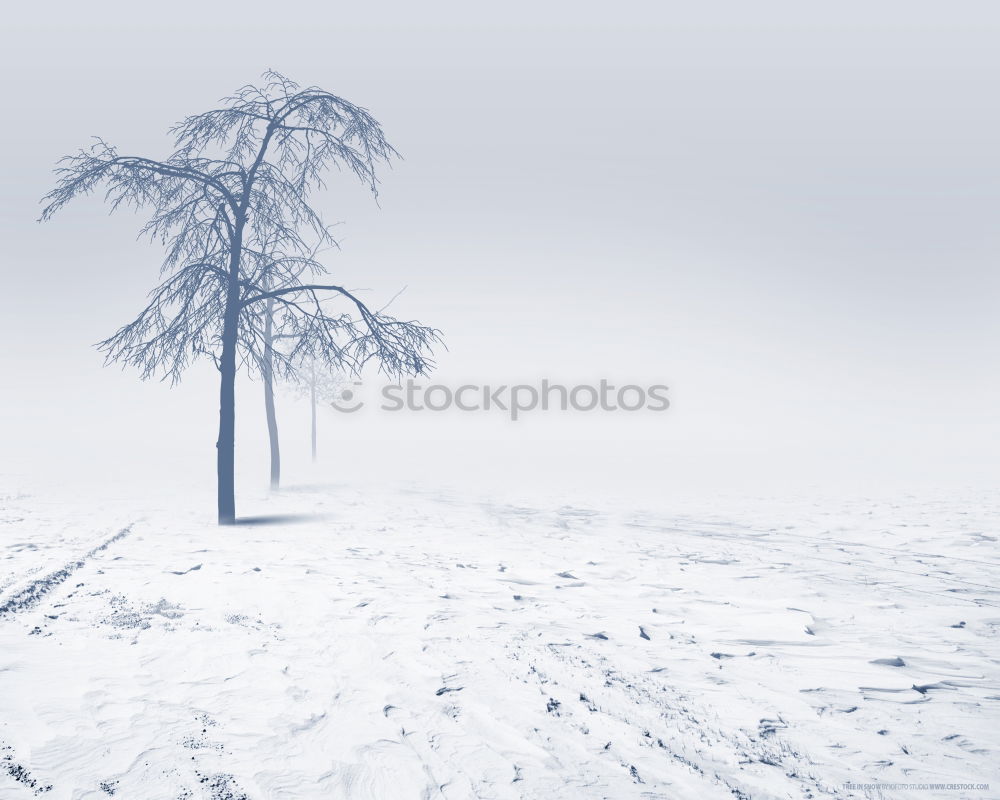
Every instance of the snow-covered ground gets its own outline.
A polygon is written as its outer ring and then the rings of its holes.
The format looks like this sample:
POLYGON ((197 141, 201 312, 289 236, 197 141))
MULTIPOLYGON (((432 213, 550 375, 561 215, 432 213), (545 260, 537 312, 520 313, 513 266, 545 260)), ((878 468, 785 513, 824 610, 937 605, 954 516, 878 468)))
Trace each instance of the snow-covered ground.
POLYGON ((302 484, 244 504, 248 524, 219 530, 206 516, 208 498, 183 495, 132 511, 128 504, 5 487, 0 513, 0 798, 194 798, 781 798, 866 796, 847 783, 988 783, 993 788, 885 791, 888 797, 992 797, 1000 793, 1000 551, 1000 497, 990 493, 939 500, 770 501, 641 508, 625 502, 503 499, 480 493, 302 484))

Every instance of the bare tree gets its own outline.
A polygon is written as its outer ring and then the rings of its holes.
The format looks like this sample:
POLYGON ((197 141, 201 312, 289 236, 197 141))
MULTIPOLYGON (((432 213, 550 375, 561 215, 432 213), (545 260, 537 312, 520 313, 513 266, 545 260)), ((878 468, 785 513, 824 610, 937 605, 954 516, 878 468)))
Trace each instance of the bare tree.
POLYGON ((371 310, 351 290, 322 280, 324 268, 316 259, 317 249, 336 243, 309 198, 324 185, 323 177, 332 166, 354 175, 377 196, 376 166, 397 155, 368 111, 319 88, 302 88, 276 72, 266 72, 261 86, 246 85, 215 109, 188 118, 172 129, 175 150, 163 160, 123 155, 103 140, 59 162, 57 186, 44 198, 43 221, 75 197, 102 187, 113 209, 123 206, 153 210, 142 232, 166 246, 162 283, 151 292, 150 302, 137 318, 98 345, 110 360, 137 367, 144 378, 159 373, 175 382, 194 357, 211 356, 220 371, 220 403, 217 460, 219 524, 233 524, 236 519, 234 475, 235 381, 239 367, 256 370, 262 351, 261 309, 271 303, 286 329, 296 331, 299 343, 280 361, 293 370, 297 349, 308 348, 339 367, 357 373, 372 360, 388 375, 422 374, 430 368, 429 354, 439 332, 371 310), (352 313, 330 311, 324 301, 336 296, 345 302, 352 313))
MULTIPOLYGON (((280 377, 299 385, 312 381, 314 389, 323 385, 322 375, 333 375, 332 369, 353 371, 349 364, 344 364, 338 350, 332 347, 319 335, 322 331, 304 323, 301 314, 277 313, 275 298, 268 298, 258 312, 261 316, 259 342, 252 343, 252 349, 259 350, 257 362, 264 389, 264 405, 269 447, 270 485, 272 490, 280 489, 281 461, 275 398, 275 379, 280 377)), ((274 280, 289 282, 290 276, 299 279, 303 270, 322 270, 312 260, 300 258, 286 259, 264 260, 266 276, 263 282, 268 283, 274 280)), ((314 463, 316 459, 316 415, 314 390, 312 448, 314 463)))
POLYGON ((311 457, 314 464, 317 460, 318 450, 318 408, 320 404, 332 405, 342 398, 343 393, 351 384, 342 372, 332 371, 327 361, 307 353, 298 368, 292 376, 293 386, 297 395, 308 400, 310 407, 310 427, 311 457))
POLYGON ((310 425, 311 459, 314 464, 317 459, 318 444, 317 427, 317 409, 319 400, 332 405, 336 399, 340 399, 347 387, 347 383, 341 374, 333 373, 328 370, 321 363, 318 369, 316 358, 309 361, 309 370, 306 378, 310 403, 310 425))

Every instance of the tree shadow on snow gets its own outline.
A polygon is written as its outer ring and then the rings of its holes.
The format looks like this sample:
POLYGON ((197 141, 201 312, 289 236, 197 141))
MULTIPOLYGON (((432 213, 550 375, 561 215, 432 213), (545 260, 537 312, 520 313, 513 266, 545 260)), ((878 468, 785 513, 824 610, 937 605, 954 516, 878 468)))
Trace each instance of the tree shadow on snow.
POLYGON ((237 517, 235 524, 239 526, 257 526, 276 525, 297 524, 321 521, 331 519, 331 515, 316 513, 301 513, 297 514, 278 514, 237 517))

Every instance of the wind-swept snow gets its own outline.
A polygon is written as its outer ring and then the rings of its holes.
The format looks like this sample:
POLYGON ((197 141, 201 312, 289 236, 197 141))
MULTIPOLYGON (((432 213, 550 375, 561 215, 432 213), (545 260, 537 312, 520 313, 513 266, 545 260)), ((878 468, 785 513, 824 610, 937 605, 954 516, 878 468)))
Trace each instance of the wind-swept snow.
MULTIPOLYGON (((379 493, 316 485, 275 495, 243 526, 218 529, 183 508, 88 518, 68 507, 62 523, 40 498, 8 496, 0 536, 0 691, 0 798, 161 798, 779 798, 864 796, 844 783, 1000 783, 996 729, 1000 707, 1000 565, 996 497, 976 497, 967 504, 922 502, 748 507, 738 518, 706 510, 649 512, 605 506, 488 502, 442 493, 379 493), (30 586, 68 564, 73 572, 25 605, 15 602, 30 586)), ((989 797, 990 791, 921 791, 920 797, 989 797)))

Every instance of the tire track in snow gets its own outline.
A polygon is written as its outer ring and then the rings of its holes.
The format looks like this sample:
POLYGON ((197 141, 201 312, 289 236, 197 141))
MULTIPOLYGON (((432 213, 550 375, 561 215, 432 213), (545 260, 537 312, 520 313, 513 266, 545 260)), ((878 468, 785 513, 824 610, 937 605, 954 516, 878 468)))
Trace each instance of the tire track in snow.
POLYGON ((61 568, 31 582, 25 587, 15 593, 0 605, 0 619, 31 608, 38 604, 44 596, 67 580, 71 575, 86 564, 89 560, 129 534, 132 528, 131 523, 81 556, 78 560, 70 562, 61 568))

